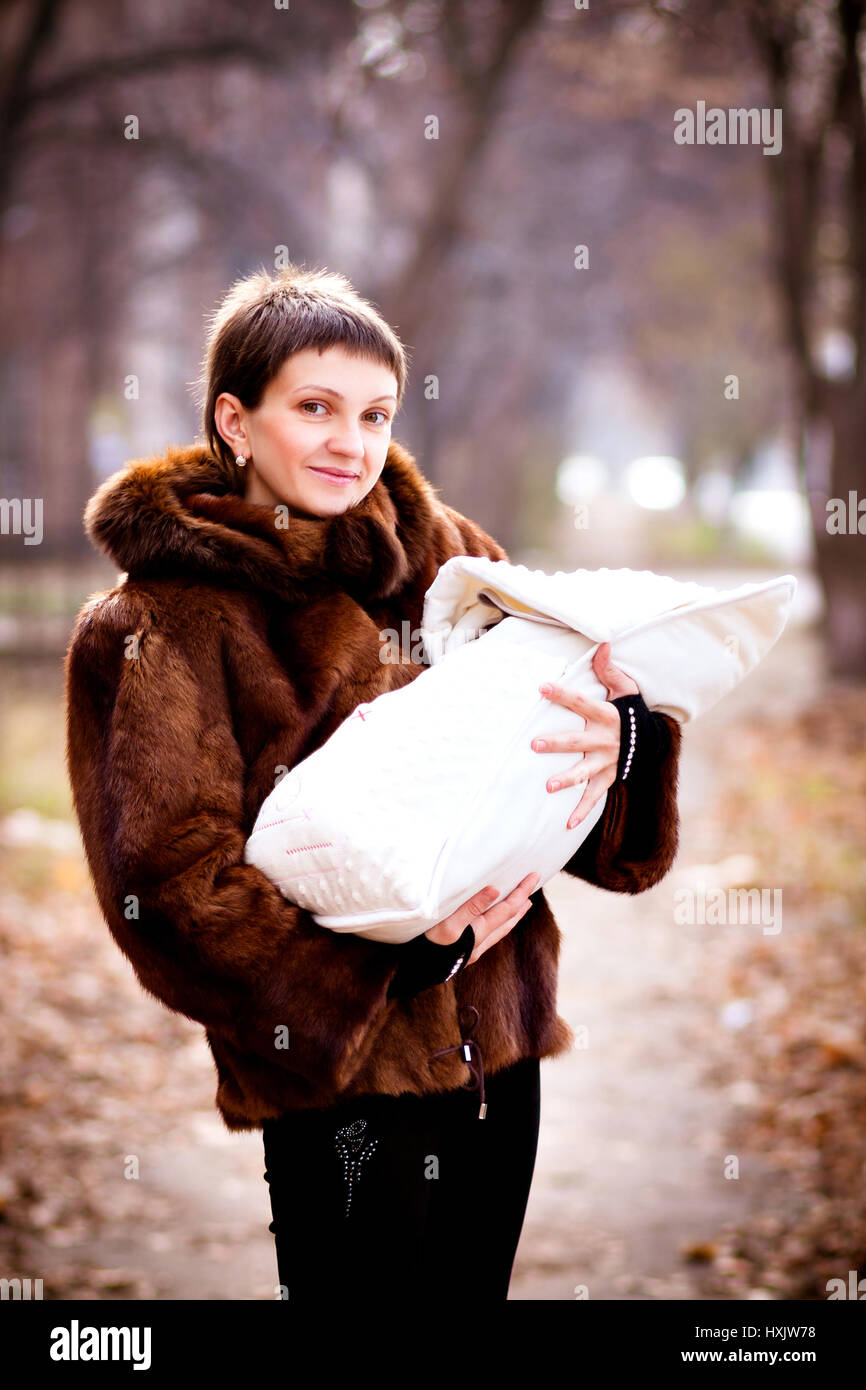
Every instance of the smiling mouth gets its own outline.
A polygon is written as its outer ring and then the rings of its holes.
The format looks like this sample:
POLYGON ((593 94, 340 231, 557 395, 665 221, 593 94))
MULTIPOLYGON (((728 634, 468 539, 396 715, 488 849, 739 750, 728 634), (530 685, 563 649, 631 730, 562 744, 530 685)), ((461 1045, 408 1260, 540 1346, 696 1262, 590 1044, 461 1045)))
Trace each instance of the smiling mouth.
POLYGON ((311 470, 324 476, 338 481, 347 482, 357 478, 361 475, 356 472, 347 472, 322 466, 311 466, 311 470))

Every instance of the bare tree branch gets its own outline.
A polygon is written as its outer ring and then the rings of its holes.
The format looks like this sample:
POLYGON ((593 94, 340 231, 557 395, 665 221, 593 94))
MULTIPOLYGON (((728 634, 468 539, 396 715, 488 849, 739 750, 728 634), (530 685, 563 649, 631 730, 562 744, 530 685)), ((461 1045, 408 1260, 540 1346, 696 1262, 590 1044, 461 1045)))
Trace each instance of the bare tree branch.
MULTIPOLYGON (((503 19, 496 30, 493 51, 484 67, 476 69, 470 88, 462 91, 465 103, 462 128, 445 151, 437 172, 432 180, 427 219, 419 232, 414 251, 389 298, 392 319, 399 323, 401 334, 408 342, 413 340, 435 286, 437 271, 445 263, 457 240, 469 182, 477 167, 481 153, 493 130, 496 109, 522 39, 540 19, 544 10, 544 0, 503 0, 503 19)), ((456 32, 452 23, 451 40, 456 32)), ((461 13, 458 26, 464 21, 461 13)))
POLYGON ((109 81, 122 80, 155 72, 162 74, 173 68, 198 66, 219 62, 248 62, 263 68, 278 69, 285 62, 280 46, 261 44, 247 38, 229 35, 197 44, 169 45, 123 55, 104 57, 61 74, 23 94, 23 114, 46 105, 68 100, 95 86, 109 81))

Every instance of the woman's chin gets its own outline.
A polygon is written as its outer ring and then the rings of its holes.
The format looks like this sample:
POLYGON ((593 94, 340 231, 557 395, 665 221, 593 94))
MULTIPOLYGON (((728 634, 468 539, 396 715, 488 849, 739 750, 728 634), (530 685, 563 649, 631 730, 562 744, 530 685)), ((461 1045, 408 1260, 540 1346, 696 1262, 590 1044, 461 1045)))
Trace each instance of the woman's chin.
POLYGON ((313 519, 328 519, 345 513, 360 500, 356 492, 352 490, 350 495, 334 496, 321 496, 317 491, 314 495, 306 491, 301 498, 291 504, 292 511, 297 515, 313 519))
POLYGON ((305 487, 301 495, 301 504, 310 514, 326 517, 331 517, 343 514, 359 503, 370 489, 364 483, 361 478, 348 485, 338 487, 325 481, 316 482, 310 487, 305 487))

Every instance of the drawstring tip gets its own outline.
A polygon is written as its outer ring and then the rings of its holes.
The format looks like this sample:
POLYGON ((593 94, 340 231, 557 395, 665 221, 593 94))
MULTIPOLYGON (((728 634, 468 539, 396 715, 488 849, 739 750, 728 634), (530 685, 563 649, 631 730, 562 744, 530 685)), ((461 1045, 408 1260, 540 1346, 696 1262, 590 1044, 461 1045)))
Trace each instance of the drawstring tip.
POLYGON ((474 1021, 464 1022, 461 1012, 458 1016, 460 1031, 464 1035, 460 1044, 438 1050, 431 1055, 430 1060, 457 1052, 461 1052, 473 1078, 467 1085, 480 1091, 480 1105, 478 1118, 483 1120, 487 1113, 487 1105, 484 1099, 485 1092, 483 1062, 480 1048, 474 1039, 465 1036, 465 1032, 478 1021, 479 1013, 475 1006, 469 1005, 466 1010, 474 1014, 474 1021), (478 1070, 473 1065, 473 1047, 477 1054, 478 1070))

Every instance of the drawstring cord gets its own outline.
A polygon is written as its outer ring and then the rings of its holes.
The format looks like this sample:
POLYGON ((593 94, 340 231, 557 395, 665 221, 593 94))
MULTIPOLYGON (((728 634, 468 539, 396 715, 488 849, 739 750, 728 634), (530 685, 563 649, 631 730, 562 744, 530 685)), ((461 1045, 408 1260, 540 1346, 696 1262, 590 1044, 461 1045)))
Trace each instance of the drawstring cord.
POLYGON ((469 1034, 478 1022, 479 1012, 472 1004, 459 1009, 458 1022, 463 1042, 430 1054, 430 1060, 455 1052, 461 1052, 473 1079, 464 1085, 464 1089, 478 1089, 480 1098, 479 1119, 484 1119, 487 1111, 485 1096, 483 1061, 481 1050, 477 1042, 469 1034), (477 1059, 477 1071, 473 1064, 473 1048, 477 1059), (469 1020, 465 1016, 470 1013, 475 1016, 469 1020))

